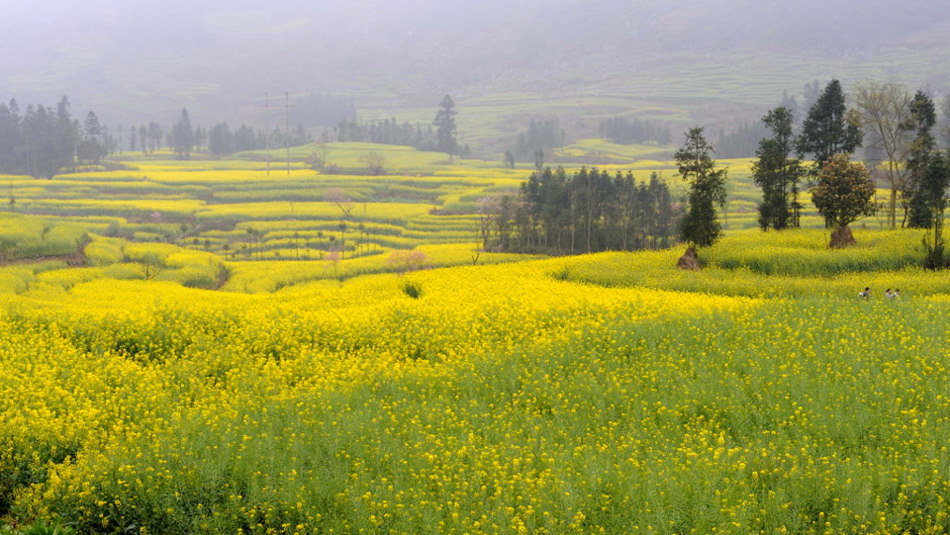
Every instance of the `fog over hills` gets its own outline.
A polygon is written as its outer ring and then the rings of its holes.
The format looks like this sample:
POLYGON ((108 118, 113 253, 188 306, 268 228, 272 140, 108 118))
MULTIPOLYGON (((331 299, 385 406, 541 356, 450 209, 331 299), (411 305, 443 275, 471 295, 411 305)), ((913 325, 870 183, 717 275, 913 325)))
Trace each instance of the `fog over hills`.
POLYGON ((950 12, 944 0, 864 1, 683 0, 675 2, 656 0, 430 0, 282 1, 214 0, 201 2, 92 0, 65 3, 44 0, 7 5, 0 37, 0 98, 49 104, 69 94, 76 114, 92 108, 110 124, 173 119, 183 106, 206 124, 221 120, 254 122, 260 120, 264 92, 274 96, 326 93, 351 97, 361 115, 425 119, 444 93, 452 94, 459 106, 461 127, 465 108, 494 110, 493 122, 474 126, 495 132, 532 115, 566 115, 565 123, 582 125, 585 119, 612 113, 642 113, 681 122, 723 122, 725 118, 753 119, 779 99, 783 90, 795 93, 813 79, 841 78, 845 84, 863 78, 893 79, 940 94, 950 87, 950 12))

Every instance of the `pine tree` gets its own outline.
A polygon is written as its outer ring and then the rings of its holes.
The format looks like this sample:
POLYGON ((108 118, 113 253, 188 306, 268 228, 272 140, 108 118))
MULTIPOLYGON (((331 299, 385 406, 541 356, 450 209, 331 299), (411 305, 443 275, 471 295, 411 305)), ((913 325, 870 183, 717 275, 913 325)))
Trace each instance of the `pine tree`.
POLYGON ((681 238, 689 244, 702 247, 711 245, 721 236, 721 226, 718 220, 716 206, 724 205, 726 196, 725 187, 726 169, 715 169, 715 164, 710 155, 713 149, 706 140, 701 127, 695 127, 686 132, 684 145, 674 155, 678 168, 678 173, 689 185, 687 212, 681 224, 681 238))
POLYGON ((927 251, 925 266, 931 269, 937 269, 946 267, 946 262, 944 258, 944 241, 942 234, 945 207, 947 203, 946 196, 947 190, 950 186, 950 160, 939 152, 934 151, 928 159, 926 172, 923 174, 920 189, 929 200, 928 207, 928 215, 930 219, 929 230, 924 239, 924 245, 927 251))
POLYGON ((57 106, 56 119, 57 155, 57 167, 61 168, 65 168, 73 166, 75 160, 79 138, 78 130, 74 121, 71 117, 70 110, 70 104, 67 97, 63 96, 57 106))
POLYGON ((164 136, 164 132, 161 126, 153 121, 148 124, 148 137, 150 141, 150 146, 151 152, 159 150, 162 146, 162 140, 164 136))
POLYGON ((433 122, 436 127, 437 141, 437 150, 447 153, 451 158, 456 154, 458 145, 456 136, 457 132, 455 120, 456 111, 454 110, 455 105, 450 95, 445 95, 441 102, 439 110, 433 122))
POLYGON ((19 171, 20 167, 18 159, 18 150, 21 145, 20 132, 21 125, 17 106, 15 100, 11 100, 9 106, 6 104, 0 104, 0 172, 11 173, 15 173, 19 171))
POLYGON ((768 112, 761 120, 773 133, 773 137, 761 140, 756 153, 758 160, 752 165, 752 178, 763 191, 763 199, 759 206, 759 224, 764 231, 771 227, 777 230, 798 226, 801 205, 797 202, 798 184, 804 172, 799 159, 791 157, 793 146, 792 128, 793 118, 791 111, 781 106, 768 112))
POLYGON ((98 165, 107 152, 105 142, 105 132, 95 112, 89 111, 86 116, 83 123, 83 134, 78 150, 80 159, 98 165))
POLYGON ((845 104, 845 95, 838 80, 831 80, 809 111, 802 127, 802 131, 797 141, 797 147, 800 157, 811 154, 815 163, 813 170, 816 174, 824 163, 839 153, 851 153, 856 148, 861 146, 863 137, 858 125, 859 121, 856 116, 848 111, 845 104))
POLYGON ((918 91, 911 102, 910 107, 910 120, 907 126, 915 132, 915 137, 911 144, 905 164, 909 176, 902 193, 902 197, 908 205, 908 226, 914 228, 927 228, 932 224, 931 215, 931 209, 934 199, 930 198, 928 189, 923 187, 928 171, 929 161, 936 148, 936 142, 931 132, 936 122, 936 110, 932 99, 922 91, 918 91))
POLYGON ((190 159, 190 155, 195 145, 195 136, 192 128, 187 110, 183 108, 179 120, 174 124, 170 135, 172 148, 180 159, 190 159))
POLYGON ((230 154, 234 151, 234 137, 229 128, 227 122, 215 125, 209 133, 208 148, 211 153, 218 156, 230 154))

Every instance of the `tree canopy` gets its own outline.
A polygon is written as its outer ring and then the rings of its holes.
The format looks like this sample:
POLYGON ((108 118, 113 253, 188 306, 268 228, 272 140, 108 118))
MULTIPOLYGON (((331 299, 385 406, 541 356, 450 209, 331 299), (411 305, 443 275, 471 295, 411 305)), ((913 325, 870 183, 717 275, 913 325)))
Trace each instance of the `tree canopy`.
POLYGON ((570 254, 611 250, 635 250, 667 247, 673 244, 679 210, 665 182, 655 174, 646 182, 636 182, 631 172, 612 174, 605 170, 582 168, 569 176, 563 168, 552 169, 547 167, 532 174, 517 196, 505 195, 483 199, 480 212, 480 230, 485 250, 570 254))
POLYGON ((802 125, 802 129, 796 144, 800 156, 812 155, 815 162, 815 169, 820 170, 824 163, 837 154, 844 152, 849 154, 862 144, 863 135, 860 129, 858 117, 846 108, 845 95, 838 80, 832 80, 827 85, 809 111, 802 125))
POLYGON ((852 222, 863 216, 872 215, 875 209, 871 200, 875 191, 875 186, 863 164, 851 162, 847 154, 842 153, 834 156, 823 165, 819 173, 816 186, 811 190, 813 202, 821 215, 836 228, 846 227, 852 222))
POLYGON ((908 226, 915 228, 929 228, 932 224, 932 209, 934 201, 931 190, 926 184, 930 171, 929 162, 936 149, 936 141, 930 132, 936 123, 936 110, 932 99, 922 91, 918 91, 910 103, 910 116, 907 127, 914 132, 915 136, 906 155, 905 166, 908 176, 903 189, 902 196, 908 206, 908 226))
POLYGON ((758 160, 752 164, 752 179, 762 189, 763 199, 759 206, 759 225, 764 230, 771 228, 778 230, 798 226, 801 206, 797 201, 798 183, 804 173, 800 160, 791 156, 793 149, 793 137, 792 133, 793 115, 789 108, 779 107, 770 111, 761 120, 772 131, 773 137, 761 140, 756 153, 758 160))
POLYGON ((907 90, 903 85, 893 82, 880 83, 872 81, 867 81, 858 85, 855 92, 855 100, 860 113, 866 144, 866 160, 869 169, 885 179, 890 187, 888 214, 889 226, 893 229, 897 227, 897 201, 899 192, 904 189, 907 178, 907 169, 902 163, 911 147, 912 133, 908 126, 911 98, 907 90))
MULTIPOLYGON (((49 178, 61 170, 74 165, 81 138, 81 128, 78 121, 72 119, 68 100, 64 95, 55 108, 42 105, 28 105, 23 114, 15 98, 5 104, 0 104, 0 172, 15 174, 26 174, 39 178, 49 178)), ((98 133, 104 137, 104 132, 100 129, 98 133)))
POLYGON ((456 114, 454 102, 450 95, 445 95, 440 103, 440 107, 433 122, 436 127, 437 143, 437 147, 440 152, 444 152, 451 157, 457 154, 457 131, 455 119, 456 114))
POLYGON ((689 185, 687 212, 681 223, 681 237, 685 242, 699 246, 710 246, 721 236, 722 228, 718 220, 716 206, 721 206, 725 203, 726 193, 725 189, 726 169, 716 169, 715 164, 711 157, 712 147, 706 140, 701 127, 694 127, 686 132, 684 145, 674 155, 679 174, 689 185))
POLYGON ((183 108, 179 119, 173 126, 170 135, 171 146, 180 159, 190 159, 190 155, 195 145, 195 135, 193 130, 191 124, 187 110, 183 108))

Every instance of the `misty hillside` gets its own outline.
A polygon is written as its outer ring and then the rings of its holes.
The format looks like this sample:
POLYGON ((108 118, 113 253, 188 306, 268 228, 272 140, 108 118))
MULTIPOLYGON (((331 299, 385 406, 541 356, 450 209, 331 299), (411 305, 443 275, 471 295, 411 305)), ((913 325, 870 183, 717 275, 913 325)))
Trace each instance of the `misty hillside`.
POLYGON ((326 93, 351 97, 361 116, 427 119, 443 94, 451 93, 459 104, 461 135, 477 144, 521 127, 529 116, 560 116, 564 125, 580 133, 609 114, 635 113, 679 123, 719 124, 756 118, 786 92, 795 93, 814 79, 892 78, 939 93, 950 85, 950 47, 944 39, 950 29, 950 10, 939 0, 837 2, 806 0, 791 2, 744 0, 723 1, 595 0, 443 0, 284 1, 267 4, 245 0, 153 3, 94 0, 66 7, 47 0, 17 7, 5 17, 10 27, 1 33, 0 98, 49 103, 69 94, 78 113, 92 108, 110 124, 173 119, 183 106, 201 121, 260 122, 263 95, 326 93), (465 107, 476 112, 466 126, 465 107))

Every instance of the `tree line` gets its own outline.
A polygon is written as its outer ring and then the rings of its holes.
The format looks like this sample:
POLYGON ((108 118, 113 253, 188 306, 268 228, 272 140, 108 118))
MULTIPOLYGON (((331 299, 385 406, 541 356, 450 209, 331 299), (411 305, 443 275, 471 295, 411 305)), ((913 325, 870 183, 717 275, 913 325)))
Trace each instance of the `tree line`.
MULTIPOLYGON (((23 112, 15 99, 0 105, 0 172, 12 174, 26 174, 38 177, 49 177, 82 164, 100 165, 107 156, 125 150, 147 154, 169 148, 181 159, 189 159, 193 153, 205 147, 212 156, 220 157, 243 151, 301 145, 314 141, 302 123, 291 129, 276 127, 269 133, 243 124, 233 132, 227 122, 216 123, 210 130, 193 125, 187 109, 183 108, 178 119, 168 127, 154 121, 125 129, 120 126, 113 135, 91 110, 81 122, 71 116, 68 98, 64 96, 55 107, 30 104, 23 112)), ((454 103, 447 94, 443 99, 432 125, 425 127, 419 125, 397 124, 395 119, 369 123, 346 119, 338 125, 336 135, 337 141, 357 141, 414 146, 419 149, 444 152, 451 157, 468 155, 470 148, 457 142, 454 103)), ((348 100, 310 96, 299 105, 328 113, 341 113, 349 117, 354 108, 348 100)))
POLYGON ((11 174, 25 174, 40 178, 50 178, 61 169, 73 168, 79 163, 86 162, 97 164, 107 155, 114 141, 93 111, 88 112, 82 123, 72 117, 68 98, 64 96, 55 107, 29 104, 22 112, 15 98, 0 105, 0 172, 11 174))
POLYGON ((528 157, 534 159, 536 168, 543 168, 543 164, 545 151, 550 152, 565 145, 566 139, 565 131, 561 129, 557 118, 535 119, 531 118, 527 129, 519 133, 515 139, 514 146, 504 152, 504 162, 507 168, 515 168, 516 159, 528 157))
POLYGON ((413 124, 406 122, 400 124, 393 118, 375 121, 358 120, 354 118, 341 121, 337 124, 329 136, 324 136, 340 142, 364 142, 415 147, 420 147, 434 144, 436 135, 431 125, 424 127, 420 122, 413 124))
MULTIPOLYGON (((834 228, 830 247, 842 247, 855 243, 848 224, 874 212, 875 178, 891 187, 885 209, 891 229, 901 226, 929 229, 923 241, 926 251, 925 266, 935 268, 946 266, 942 233, 947 190, 950 185, 950 154, 939 150, 932 131, 937 122, 934 101, 924 91, 918 91, 912 96, 900 84, 868 82, 856 86, 855 108, 847 108, 845 94, 838 80, 832 80, 821 91, 802 122, 798 136, 793 133, 793 111, 783 105, 771 110, 761 119, 772 135, 760 140, 752 170, 753 181, 762 189, 763 197, 758 207, 760 228, 764 230, 798 227, 802 205, 798 202, 799 184, 806 180, 811 182, 812 201, 828 227, 834 228), (851 162, 851 154, 865 143, 871 144, 878 159, 860 163, 851 162), (813 163, 806 166, 806 156, 813 163)), ((702 136, 702 128, 687 131, 685 146, 675 154, 681 176, 689 183, 689 203, 681 228, 681 238, 692 245, 710 246, 720 235, 716 211, 725 202, 724 169, 716 170, 709 155, 711 148, 702 136)))
POLYGON ((451 158, 455 156, 467 157, 471 152, 469 146, 458 143, 455 104, 450 95, 444 95, 431 125, 413 124, 406 122, 400 124, 393 118, 380 121, 360 121, 356 119, 347 119, 337 124, 332 133, 325 131, 324 138, 325 142, 333 139, 340 142, 364 142, 414 147, 418 150, 444 152, 451 158))
POLYGON ((599 132, 602 138, 619 144, 648 143, 654 143, 662 145, 667 145, 673 142, 669 127, 656 124, 650 121, 637 118, 629 119, 625 117, 614 117, 603 120, 599 126, 599 132))
POLYGON ((632 172, 611 174, 606 170, 583 168, 569 175, 565 169, 548 167, 533 173, 517 193, 483 199, 479 212, 479 232, 484 250, 557 254, 572 254, 614 250, 627 251, 670 247, 676 240, 676 226, 682 212, 665 182, 654 172, 648 182, 635 182, 632 172))

